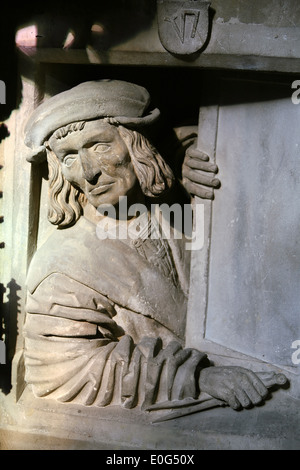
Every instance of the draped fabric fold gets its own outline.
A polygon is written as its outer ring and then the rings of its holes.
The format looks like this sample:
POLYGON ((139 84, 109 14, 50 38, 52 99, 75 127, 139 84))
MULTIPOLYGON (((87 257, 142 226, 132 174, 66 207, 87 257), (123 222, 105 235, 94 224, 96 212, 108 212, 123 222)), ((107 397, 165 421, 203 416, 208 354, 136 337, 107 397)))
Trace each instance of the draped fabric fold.
POLYGON ((64 402, 71 402, 102 407, 111 404, 117 404, 129 408, 141 406, 143 410, 156 403, 198 397, 198 374, 207 357, 198 351, 183 348, 184 331, 178 321, 180 312, 184 314, 186 296, 179 286, 175 287, 144 260, 138 264, 139 268, 133 271, 131 257, 141 257, 132 247, 126 247, 130 259, 125 256, 118 240, 112 253, 110 241, 101 240, 101 250, 98 239, 89 232, 90 228, 82 224, 75 230, 68 230, 69 238, 64 237, 50 240, 51 256, 46 263, 43 259, 43 250, 36 256, 29 272, 25 328, 25 353, 26 379, 36 396, 52 398, 64 402), (125 282, 132 285, 132 294, 138 297, 134 303, 126 290, 113 284, 117 268, 125 282), (77 255, 79 249, 84 250, 88 244, 90 256, 84 258, 87 264, 79 269, 77 255), (66 252, 72 247, 72 256, 66 256, 66 263, 59 263, 55 250, 61 253, 65 245, 66 252), (158 282, 165 283, 165 296, 156 292, 158 282), (146 269, 149 275, 146 284, 143 276, 146 269))

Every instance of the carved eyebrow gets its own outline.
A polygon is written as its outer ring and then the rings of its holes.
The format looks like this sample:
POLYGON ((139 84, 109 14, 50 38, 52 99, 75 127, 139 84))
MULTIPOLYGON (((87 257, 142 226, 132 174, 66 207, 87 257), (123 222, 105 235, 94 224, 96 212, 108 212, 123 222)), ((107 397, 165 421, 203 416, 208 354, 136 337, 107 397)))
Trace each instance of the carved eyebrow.
POLYGON ((71 155, 78 154, 78 150, 77 150, 73 148, 66 148, 68 149, 64 149, 60 152, 56 152, 58 153, 57 158, 61 161, 63 161, 66 156, 71 155))
POLYGON ((83 148, 88 148, 93 147, 93 146, 98 144, 101 145, 101 144, 106 145, 110 144, 112 141, 112 139, 94 139, 96 140, 88 141, 83 144, 83 148))
POLYGON ((68 154, 73 154, 78 153, 79 148, 87 148, 98 143, 108 144, 112 142, 115 136, 114 133, 107 129, 102 129, 96 128, 89 130, 86 128, 86 134, 81 133, 83 132, 72 132, 64 137, 69 137, 74 133, 74 138, 77 133, 79 139, 77 148, 76 142, 73 142, 74 146, 69 140, 63 138, 59 140, 60 144, 60 147, 58 151, 59 155, 59 159, 61 160, 68 154))
POLYGON ((62 158, 64 160, 69 157, 77 157, 78 153, 77 155, 77 152, 69 152, 65 154, 62 158))

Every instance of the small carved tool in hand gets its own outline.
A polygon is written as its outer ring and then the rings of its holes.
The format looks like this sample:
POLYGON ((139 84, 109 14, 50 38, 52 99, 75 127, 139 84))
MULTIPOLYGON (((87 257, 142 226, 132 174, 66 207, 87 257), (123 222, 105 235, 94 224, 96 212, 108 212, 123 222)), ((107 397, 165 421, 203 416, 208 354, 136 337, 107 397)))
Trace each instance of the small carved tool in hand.
MULTIPOLYGON (((189 415, 198 412, 210 409, 221 406, 228 406, 224 401, 214 398, 206 398, 209 396, 205 394, 205 398, 202 400, 194 400, 192 404, 192 402, 187 402, 179 408, 177 402, 175 402, 171 412, 152 421, 152 425, 153 424, 170 420, 189 415)), ((262 381, 267 388, 270 388, 275 385, 283 385, 288 381, 284 374, 277 374, 274 372, 257 372, 256 374, 262 381)), ((164 403, 154 405, 148 408, 148 412, 162 410, 167 408, 166 404, 162 404, 164 403)), ((170 401, 169 406, 170 408, 170 401)))

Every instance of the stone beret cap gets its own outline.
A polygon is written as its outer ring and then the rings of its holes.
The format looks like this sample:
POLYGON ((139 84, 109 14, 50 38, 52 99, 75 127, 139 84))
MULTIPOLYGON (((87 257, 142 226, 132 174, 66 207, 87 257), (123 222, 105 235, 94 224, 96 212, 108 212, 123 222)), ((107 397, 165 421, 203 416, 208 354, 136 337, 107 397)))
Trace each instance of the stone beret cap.
POLYGON ((35 109, 28 121, 25 128, 25 144, 33 150, 26 160, 32 162, 42 162, 46 157, 46 149, 44 145, 45 140, 59 128, 74 122, 109 117, 113 118, 113 122, 136 129, 153 123, 158 118, 160 113, 157 108, 146 115, 150 101, 150 95, 146 89, 138 85, 123 81, 115 80, 101 80, 84 82, 73 88, 51 97, 35 109))

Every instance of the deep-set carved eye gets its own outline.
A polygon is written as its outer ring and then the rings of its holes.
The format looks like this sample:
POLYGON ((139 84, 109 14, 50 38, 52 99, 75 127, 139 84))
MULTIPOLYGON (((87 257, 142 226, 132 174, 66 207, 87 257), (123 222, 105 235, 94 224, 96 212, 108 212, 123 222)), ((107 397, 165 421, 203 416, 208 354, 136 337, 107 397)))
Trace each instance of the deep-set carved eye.
POLYGON ((73 164, 77 157, 77 155, 75 154, 69 154, 64 157, 63 162, 67 167, 69 167, 73 164))
POLYGON ((102 153, 106 152, 110 149, 110 145, 105 143, 98 143, 93 146, 93 150, 96 152, 102 153))

